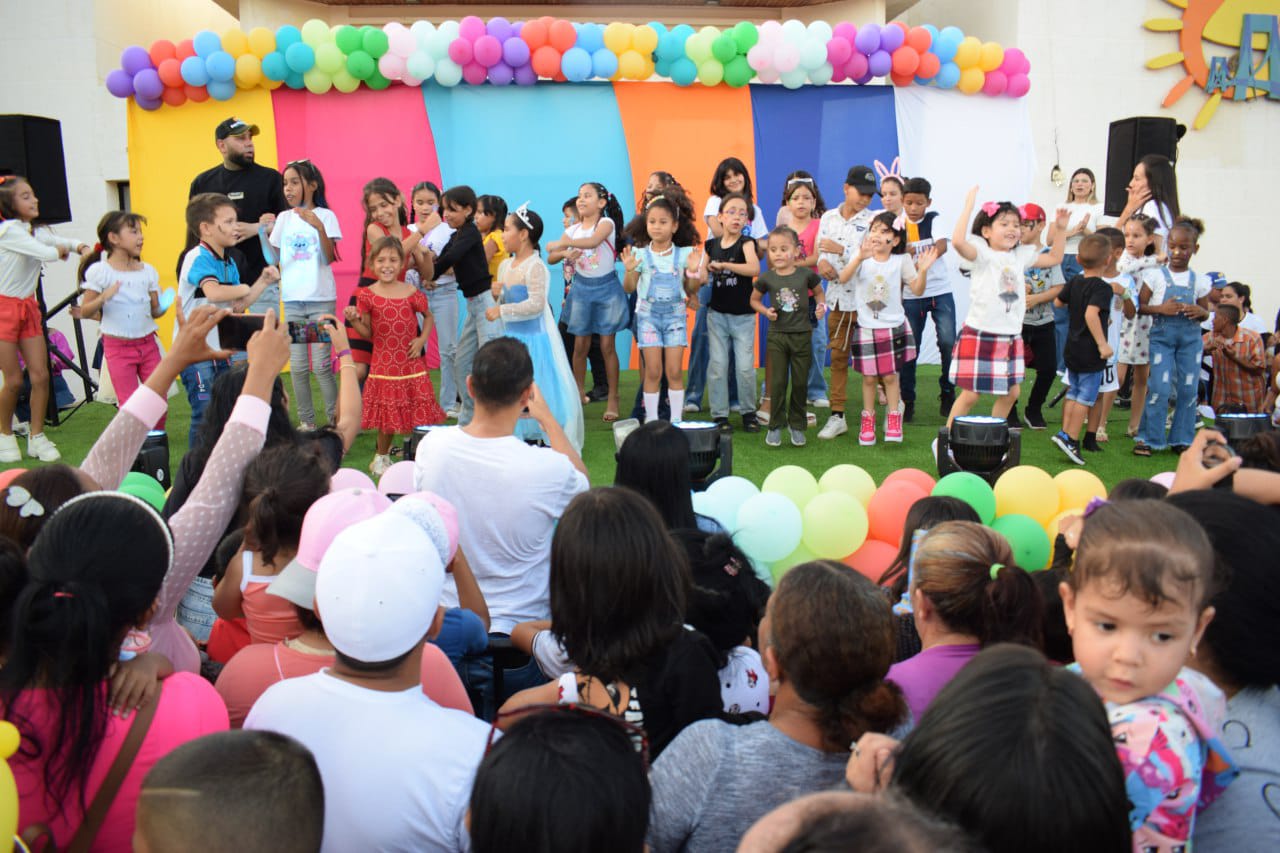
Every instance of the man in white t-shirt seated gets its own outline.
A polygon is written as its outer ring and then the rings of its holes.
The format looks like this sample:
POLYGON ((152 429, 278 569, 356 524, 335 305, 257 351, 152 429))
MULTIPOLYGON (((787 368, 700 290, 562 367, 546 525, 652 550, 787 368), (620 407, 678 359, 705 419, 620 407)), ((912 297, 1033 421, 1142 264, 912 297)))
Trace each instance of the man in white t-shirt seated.
POLYGON ((422 693, 421 659, 424 640, 438 632, 443 617, 439 603, 445 572, 427 520, 391 509, 339 532, 323 557, 316 577, 315 604, 324 617, 326 635, 335 648, 335 665, 314 674, 282 681, 269 688, 252 707, 244 728, 275 731, 296 738, 314 754, 324 787, 324 828, 322 853, 344 853, 356 850, 463 850, 469 847, 465 819, 476 770, 485 751, 490 728, 467 713, 441 707, 422 693))
MULTIPOLYGON (((417 446, 415 488, 433 492, 451 502, 458 511, 460 549, 465 553, 488 606, 492 635, 506 637, 519 622, 549 619, 549 561, 551 541, 558 520, 572 498, 589 488, 586 467, 533 384, 533 367, 526 347, 514 338, 500 337, 486 343, 478 352, 466 382, 475 404, 475 416, 467 426, 431 430, 417 446), (525 409, 545 432, 551 449, 532 447, 514 436, 515 425, 525 409)), ((475 699, 477 693, 484 697, 482 714, 491 711, 490 672, 487 663, 464 668, 464 680, 475 699)), ((504 672, 504 695, 545 681, 535 664, 504 672)), ((448 606, 457 605, 456 587, 448 580, 441 600, 448 606)))

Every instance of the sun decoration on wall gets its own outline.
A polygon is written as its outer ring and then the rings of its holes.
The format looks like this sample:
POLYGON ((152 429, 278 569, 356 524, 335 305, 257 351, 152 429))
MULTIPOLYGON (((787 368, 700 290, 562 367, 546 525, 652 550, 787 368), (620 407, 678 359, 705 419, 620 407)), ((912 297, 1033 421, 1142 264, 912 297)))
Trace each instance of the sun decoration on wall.
POLYGON ((1236 101, 1265 97, 1280 99, 1280 85, 1272 83, 1280 74, 1280 35, 1277 31, 1277 20, 1280 15, 1280 0, 1164 0, 1169 4, 1184 11, 1181 18, 1154 18, 1143 22, 1146 29, 1158 32, 1179 32, 1179 50, 1148 59, 1146 68, 1158 69, 1181 64, 1187 73, 1168 92, 1162 103, 1165 108, 1172 106, 1195 84, 1206 91, 1208 98, 1193 122, 1194 129, 1202 129, 1211 119, 1224 96, 1236 101), (1234 54, 1206 56, 1206 42, 1237 50, 1234 54), (1257 51, 1262 51, 1260 60, 1255 62, 1257 51), (1246 40, 1250 46, 1241 49, 1246 40))

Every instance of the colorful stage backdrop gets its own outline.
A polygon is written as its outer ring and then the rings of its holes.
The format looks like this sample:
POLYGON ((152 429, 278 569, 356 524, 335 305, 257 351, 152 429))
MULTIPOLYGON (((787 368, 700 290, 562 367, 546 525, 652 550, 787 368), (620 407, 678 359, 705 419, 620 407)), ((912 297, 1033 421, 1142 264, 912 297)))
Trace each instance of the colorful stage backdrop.
MULTIPOLYGON (((444 187, 462 183, 504 197, 512 208, 527 200, 548 226, 544 241, 560 236, 561 205, 587 180, 601 181, 616 194, 629 216, 652 170, 674 173, 702 212, 715 166, 725 156, 739 156, 752 171, 758 201, 770 225, 780 205, 783 178, 795 168, 812 172, 829 206, 839 204, 848 166, 902 158, 902 174, 926 176, 934 185, 933 201, 947 230, 969 186, 982 184, 981 198, 1026 201, 1035 165, 1024 99, 976 98, 928 87, 832 86, 789 89, 767 85, 683 88, 669 83, 614 82, 516 87, 469 86, 449 88, 430 82, 421 86, 320 94, 287 88, 241 90, 230 101, 189 102, 180 109, 145 110, 129 100, 129 156, 133 207, 149 217, 146 256, 170 283, 184 239, 183 213, 191 178, 219 161, 212 136, 215 124, 232 115, 259 126, 256 161, 271 168, 303 157, 312 160, 325 176, 328 197, 345 234, 336 268, 341 305, 356 284, 362 223, 361 188, 371 177, 387 176, 407 195, 415 183, 428 179, 444 187)), ((960 317, 967 302, 967 282, 956 273, 960 317)), ((555 288, 551 299, 558 315, 561 293, 555 288)))

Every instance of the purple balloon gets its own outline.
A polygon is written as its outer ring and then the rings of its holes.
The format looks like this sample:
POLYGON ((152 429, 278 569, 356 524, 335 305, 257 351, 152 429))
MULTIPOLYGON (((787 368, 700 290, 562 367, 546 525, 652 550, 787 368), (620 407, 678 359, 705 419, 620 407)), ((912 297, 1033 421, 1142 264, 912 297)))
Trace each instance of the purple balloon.
POLYGON ((534 71, 530 65, 523 65, 515 68, 514 73, 515 82, 519 85, 524 86, 532 86, 538 81, 538 75, 534 71))
POLYGON ((121 53, 121 67, 131 78, 141 71, 152 67, 148 51, 140 46, 130 46, 121 53))
POLYGON ((502 86, 510 84, 514 78, 514 69, 503 61, 500 61, 488 69, 488 78, 490 83, 494 85, 502 86))
POLYGON ((856 52, 851 55, 844 68, 844 74, 850 79, 855 80, 868 75, 869 67, 867 56, 861 53, 856 52))
POLYGON ((505 41, 502 46, 502 60, 514 69, 528 64, 530 60, 530 51, 527 43, 517 36, 513 36, 505 41))
POLYGON ((164 85, 155 69, 147 67, 133 76, 133 87, 137 97, 143 99, 154 100, 162 97, 164 90, 164 85))
POLYGON ((881 30, 880 35, 880 49, 890 53, 902 46, 905 40, 905 35, 900 27, 892 26, 888 26, 881 30))
POLYGON ((859 51, 866 55, 870 55, 878 50, 880 46, 880 28, 874 24, 867 24, 858 30, 855 39, 855 45, 859 51))
POLYGON ((512 24, 512 36, 520 36, 525 22, 523 21, 518 21, 512 24))
POLYGON ((148 98, 136 97, 135 101, 140 108, 150 111, 158 110, 162 106, 163 102, 160 98, 148 98))
POLYGON ((113 96, 120 98, 127 98, 135 94, 132 76, 122 69, 115 69, 107 75, 105 83, 108 90, 113 96))
POLYGON ((854 83, 858 85, 864 85, 868 83, 874 78, 872 74, 868 73, 854 79, 854 83))
POLYGON ((497 39, 500 44, 509 38, 514 34, 514 29, 511 23, 506 19, 502 17, 495 17, 488 22, 487 27, 487 34, 497 39))
POLYGON ((890 73, 892 66, 892 59, 891 54, 883 50, 879 50, 870 55, 868 62, 869 73, 873 76, 878 77, 883 77, 890 73))

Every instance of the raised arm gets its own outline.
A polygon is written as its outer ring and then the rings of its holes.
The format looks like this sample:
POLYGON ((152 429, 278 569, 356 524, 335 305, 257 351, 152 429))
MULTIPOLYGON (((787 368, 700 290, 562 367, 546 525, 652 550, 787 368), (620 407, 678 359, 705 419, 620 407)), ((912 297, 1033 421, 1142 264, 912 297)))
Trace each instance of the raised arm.
POLYGON ((1036 268, 1049 268, 1060 264, 1064 257, 1066 238, 1066 225, 1070 216, 1064 207, 1057 210, 1054 226, 1051 230, 1051 243, 1049 251, 1038 255, 1030 266, 1036 268))
POLYGON ((334 427, 342 438, 344 454, 349 451, 359 434, 362 414, 362 399, 359 381, 356 375, 356 366, 351 354, 349 342, 344 326, 333 314, 327 314, 320 317, 330 337, 332 351, 340 354, 339 359, 339 395, 336 421, 334 427))
POLYGON ((977 254, 976 248, 968 240, 968 228, 975 204, 979 187, 974 185, 968 193, 962 210, 956 222, 951 241, 952 246, 961 257, 968 261, 976 260, 977 254))

